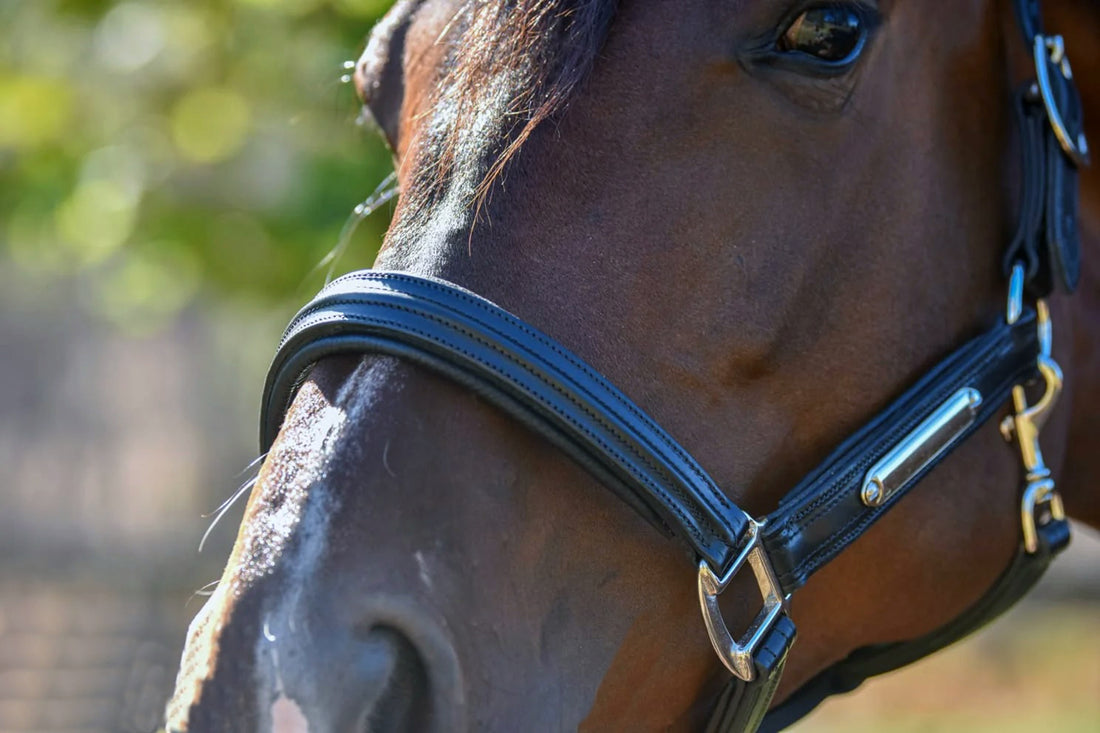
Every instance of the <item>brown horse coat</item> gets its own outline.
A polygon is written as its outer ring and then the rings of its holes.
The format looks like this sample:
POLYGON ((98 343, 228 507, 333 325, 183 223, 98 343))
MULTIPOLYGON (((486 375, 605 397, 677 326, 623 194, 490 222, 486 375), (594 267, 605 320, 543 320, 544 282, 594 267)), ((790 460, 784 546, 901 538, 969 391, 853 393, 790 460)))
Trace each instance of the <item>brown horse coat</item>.
MULTIPOLYGON (((857 64, 831 77, 757 62, 750 51, 797 8, 781 0, 645 2, 522 0, 510 4, 401 0, 377 31, 356 75, 363 94, 394 147, 402 195, 378 265, 444 277, 489 297, 581 354, 663 424, 746 511, 762 515, 836 444, 944 354, 1001 315, 1006 293, 998 262, 1013 222, 1016 162, 1008 107, 1010 90, 1028 71, 1007 2, 898 0, 870 3, 879 19, 857 64)), ((659 535, 553 449, 465 391, 403 362, 371 357, 324 361, 302 389, 262 470, 220 588, 193 624, 169 718, 170 728, 194 730, 269 729, 284 715, 317 729, 590 730, 699 729, 725 677, 698 618, 691 571, 659 535)), ((856 647, 918 636, 946 622, 979 597, 1006 565, 1018 541, 1019 459, 990 423, 796 596, 791 611, 800 631, 777 701, 856 647)), ((1084 270, 1078 295, 1054 298, 1055 355, 1065 367, 1068 389, 1042 440, 1071 515, 1100 528, 1100 445, 1100 177, 1095 167, 1082 174, 1084 270)), ((1050 3, 1050 26, 1066 34, 1096 141, 1100 134, 1100 13, 1092 3, 1050 3)), ((752 617, 755 588, 729 590, 731 619, 752 617)))

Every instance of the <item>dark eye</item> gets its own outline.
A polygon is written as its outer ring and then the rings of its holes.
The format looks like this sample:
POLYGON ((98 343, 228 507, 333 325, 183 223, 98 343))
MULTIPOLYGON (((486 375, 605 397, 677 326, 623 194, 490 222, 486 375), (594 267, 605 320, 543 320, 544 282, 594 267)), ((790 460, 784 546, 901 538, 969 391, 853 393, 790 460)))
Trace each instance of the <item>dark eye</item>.
POLYGON ((804 54, 828 63, 839 64, 848 61, 860 51, 867 34, 866 24, 863 14, 850 6, 837 4, 816 7, 806 10, 795 19, 778 40, 777 46, 780 51, 804 54))

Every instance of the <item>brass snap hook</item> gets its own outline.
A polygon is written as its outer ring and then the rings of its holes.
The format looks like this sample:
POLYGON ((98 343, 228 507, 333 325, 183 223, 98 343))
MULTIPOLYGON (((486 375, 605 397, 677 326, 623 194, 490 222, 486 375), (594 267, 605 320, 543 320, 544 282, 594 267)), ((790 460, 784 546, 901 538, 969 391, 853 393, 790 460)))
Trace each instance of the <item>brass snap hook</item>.
POLYGON ((1063 373, 1051 356, 1052 330, 1048 305, 1044 299, 1036 302, 1040 349, 1038 368, 1045 385, 1044 394, 1032 405, 1028 405, 1026 391, 1022 385, 1015 386, 1012 391, 1015 414, 1007 416, 1000 424, 1001 433, 1008 442, 1015 439, 1019 446, 1027 482, 1021 502, 1021 518, 1025 549, 1030 553, 1038 551, 1038 527, 1041 523, 1037 515, 1043 506, 1049 506, 1049 521, 1063 520, 1065 516, 1062 501, 1056 490, 1049 468, 1045 465, 1039 442, 1039 435, 1062 389, 1063 373))

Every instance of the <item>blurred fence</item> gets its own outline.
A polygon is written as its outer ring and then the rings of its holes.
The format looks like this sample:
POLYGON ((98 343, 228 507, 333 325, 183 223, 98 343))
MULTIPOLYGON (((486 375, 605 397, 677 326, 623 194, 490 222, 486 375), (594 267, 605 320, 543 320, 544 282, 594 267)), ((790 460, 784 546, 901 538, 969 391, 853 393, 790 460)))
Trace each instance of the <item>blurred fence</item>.
POLYGON ((151 731, 160 725, 188 621, 203 602, 194 592, 219 576, 239 512, 228 519, 201 556, 196 549, 210 512, 237 487, 237 476, 255 454, 255 409, 263 366, 279 327, 272 318, 225 314, 214 320, 191 308, 159 335, 129 338, 73 306, 83 285, 76 280, 49 288, 0 264, 0 531, 0 732, 151 731), (254 352, 244 348, 253 337, 258 343, 254 352))

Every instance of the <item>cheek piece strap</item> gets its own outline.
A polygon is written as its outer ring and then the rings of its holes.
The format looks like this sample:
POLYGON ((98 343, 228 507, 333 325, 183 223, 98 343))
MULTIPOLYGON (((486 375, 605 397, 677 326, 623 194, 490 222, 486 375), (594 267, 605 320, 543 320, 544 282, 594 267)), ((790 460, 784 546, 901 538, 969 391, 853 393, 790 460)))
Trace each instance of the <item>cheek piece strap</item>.
POLYGON ((358 271, 335 280, 299 312, 286 330, 267 376, 261 418, 261 450, 269 450, 296 392, 316 362, 331 355, 382 354, 409 360, 467 387, 556 445, 663 533, 677 539, 695 568, 703 620, 716 654, 732 676, 715 707, 708 732, 778 731, 802 717, 827 696, 852 690, 866 678, 906 665, 967 635, 1004 611, 1027 592, 1069 540, 1069 525, 1039 447, 1039 432, 1061 388, 1062 373, 1051 357, 1051 322, 1044 298, 1056 287, 1070 292, 1077 284, 1080 257, 1077 236, 1077 168, 1088 160, 1078 97, 1061 38, 1042 35, 1037 0, 1016 0, 1017 15, 1035 57, 1037 78, 1015 94, 1014 106, 1021 131, 1024 181, 1019 227, 1004 256, 1009 277, 1006 317, 954 350, 847 440, 783 498, 775 511, 763 518, 750 517, 727 497, 739 492, 723 490, 675 439, 597 371, 549 336, 480 296, 449 282, 397 272, 358 271), (980 600, 947 625, 923 637, 858 649, 814 678, 774 710, 768 711, 797 632, 788 612, 790 598, 816 572, 859 537, 967 437, 998 413, 1011 398, 1014 410, 1000 425, 1003 435, 1018 446, 1026 478, 1020 500, 1021 544, 1009 566, 980 600), (727 627, 717 600, 735 574, 751 571, 760 590, 760 611, 750 627, 735 636, 727 627))

